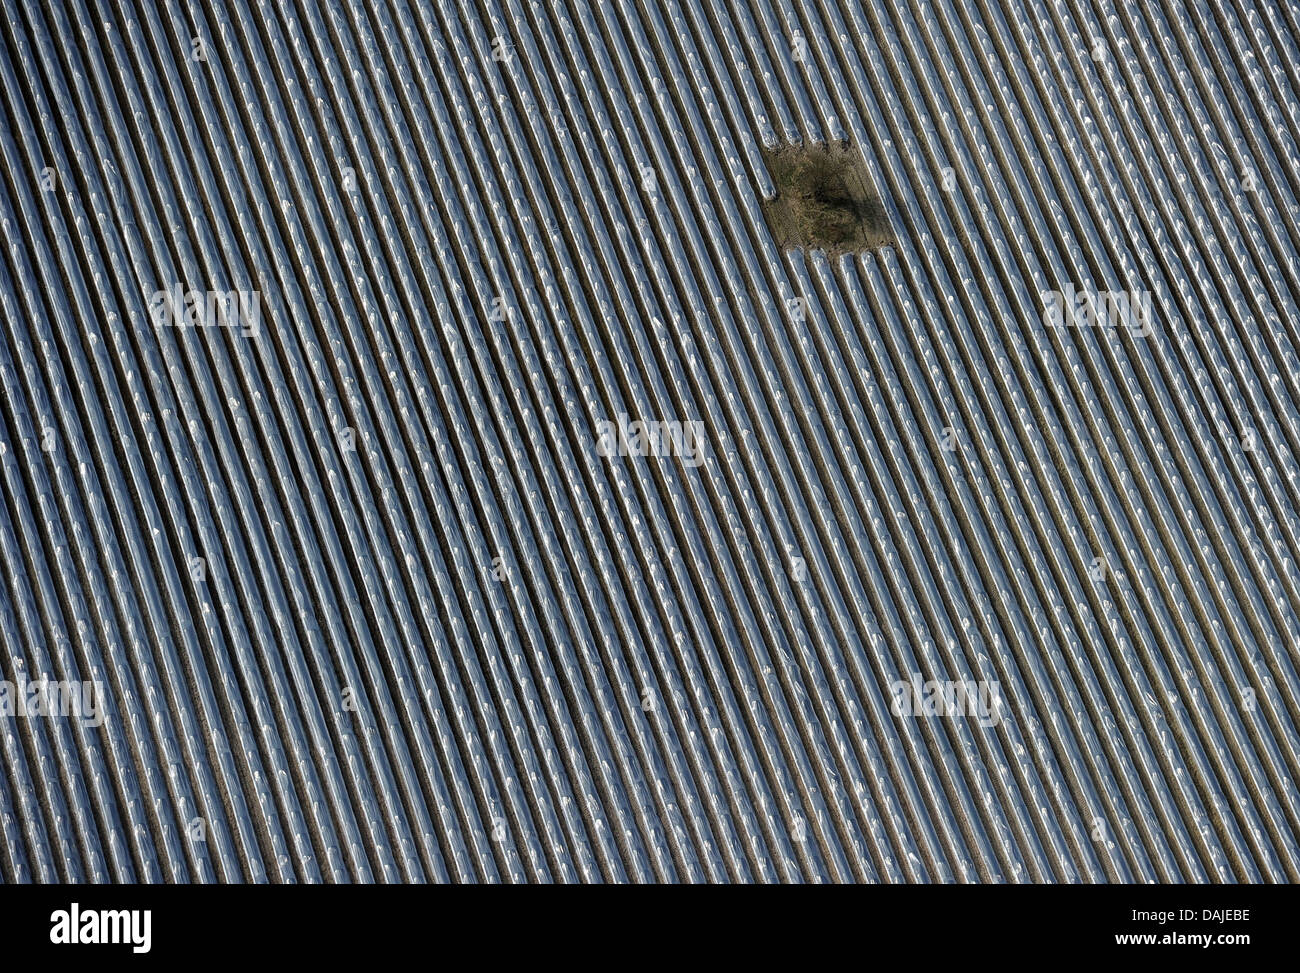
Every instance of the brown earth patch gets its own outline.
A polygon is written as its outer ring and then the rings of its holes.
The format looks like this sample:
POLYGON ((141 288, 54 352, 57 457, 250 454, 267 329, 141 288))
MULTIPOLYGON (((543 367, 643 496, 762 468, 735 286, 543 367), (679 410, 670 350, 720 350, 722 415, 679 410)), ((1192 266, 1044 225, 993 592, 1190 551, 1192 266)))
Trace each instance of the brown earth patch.
POLYGON ((762 208, 775 237, 785 249, 803 248, 824 250, 833 256, 876 249, 893 242, 893 234, 880 197, 874 190, 861 156, 845 144, 785 144, 761 151, 777 189, 776 197, 761 201, 762 208))

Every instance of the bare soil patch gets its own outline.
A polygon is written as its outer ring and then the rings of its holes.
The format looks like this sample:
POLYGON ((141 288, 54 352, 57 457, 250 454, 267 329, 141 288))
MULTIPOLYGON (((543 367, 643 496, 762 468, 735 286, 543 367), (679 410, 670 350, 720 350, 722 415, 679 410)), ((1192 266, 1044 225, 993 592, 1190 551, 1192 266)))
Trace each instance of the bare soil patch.
POLYGON ((893 233, 879 195, 875 192, 860 155, 846 144, 785 144, 761 151, 777 189, 777 196, 762 201, 762 207, 773 233, 785 249, 804 248, 825 250, 832 256, 875 249, 893 242, 893 233))

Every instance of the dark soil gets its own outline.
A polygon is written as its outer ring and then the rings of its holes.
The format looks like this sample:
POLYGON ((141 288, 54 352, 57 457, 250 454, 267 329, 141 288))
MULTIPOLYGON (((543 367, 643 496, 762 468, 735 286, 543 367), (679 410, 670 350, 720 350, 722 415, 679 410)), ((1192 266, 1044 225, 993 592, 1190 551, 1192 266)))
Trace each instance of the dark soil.
POLYGON ((893 235, 881 200, 873 190, 866 168, 858 154, 843 143, 827 144, 781 145, 762 152, 777 189, 777 196, 762 201, 762 207, 775 236, 784 248, 822 249, 833 255, 872 250, 893 242, 893 235))

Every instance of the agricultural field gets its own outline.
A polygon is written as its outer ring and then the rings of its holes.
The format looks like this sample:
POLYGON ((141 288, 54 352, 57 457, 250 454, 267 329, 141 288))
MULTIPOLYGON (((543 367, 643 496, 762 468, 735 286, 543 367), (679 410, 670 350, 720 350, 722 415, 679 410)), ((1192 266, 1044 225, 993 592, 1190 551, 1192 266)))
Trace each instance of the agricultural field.
POLYGON ((1001 0, 377 0, 373 3, 9 1, 0 24, 0 874, 2 882, 1266 883, 1300 881, 1300 44, 1300 7, 1290 0, 1001 0))

